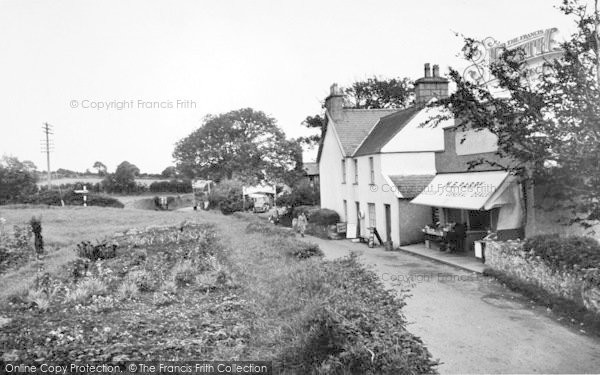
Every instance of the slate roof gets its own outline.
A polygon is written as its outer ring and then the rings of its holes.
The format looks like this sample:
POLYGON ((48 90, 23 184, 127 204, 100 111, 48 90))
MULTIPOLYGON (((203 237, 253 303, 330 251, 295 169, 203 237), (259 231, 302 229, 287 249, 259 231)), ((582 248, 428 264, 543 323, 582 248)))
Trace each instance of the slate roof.
POLYGON ((389 177, 394 184, 397 188, 404 198, 414 198, 422 192, 429 184, 435 176, 433 175, 390 175, 389 177))
POLYGON ((379 153, 384 146, 417 114, 422 107, 413 106, 409 108, 402 110, 381 118, 362 143, 359 148, 355 151, 354 156, 361 156, 371 154, 379 153))
POLYGON ((307 173, 305 174, 309 176, 314 175, 319 175, 319 167, 318 163, 314 162, 305 162, 307 163, 303 163, 303 170, 307 173))
POLYGON ((382 116, 384 117, 398 111, 397 109, 353 109, 343 108, 342 120, 335 122, 334 126, 346 155, 351 156, 382 116))

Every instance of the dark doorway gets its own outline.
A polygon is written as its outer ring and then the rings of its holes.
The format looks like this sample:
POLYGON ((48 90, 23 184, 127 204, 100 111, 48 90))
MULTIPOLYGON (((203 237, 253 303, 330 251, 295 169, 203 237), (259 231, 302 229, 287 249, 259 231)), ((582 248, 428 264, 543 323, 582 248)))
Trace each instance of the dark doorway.
POLYGON ((386 234, 386 241, 391 241, 391 209, 389 204, 384 204, 385 214, 385 222, 386 228, 385 226, 386 234))

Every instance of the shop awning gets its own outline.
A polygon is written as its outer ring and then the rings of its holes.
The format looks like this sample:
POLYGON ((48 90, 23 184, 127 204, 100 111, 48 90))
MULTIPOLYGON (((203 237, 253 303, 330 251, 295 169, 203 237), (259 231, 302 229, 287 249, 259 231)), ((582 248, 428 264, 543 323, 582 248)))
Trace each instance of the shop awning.
POLYGON ((502 193, 510 186, 514 179, 507 171, 486 171, 484 172, 450 173, 436 175, 429 184, 411 203, 436 207, 440 207, 473 210, 489 209, 503 205, 513 203, 511 199, 507 199, 507 194, 502 193))

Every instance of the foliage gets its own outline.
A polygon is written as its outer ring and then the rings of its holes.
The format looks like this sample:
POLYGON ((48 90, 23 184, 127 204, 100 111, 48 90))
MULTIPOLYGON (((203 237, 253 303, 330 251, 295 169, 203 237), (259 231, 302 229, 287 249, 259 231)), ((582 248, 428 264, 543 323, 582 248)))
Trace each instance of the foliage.
POLYGON ((105 176, 107 172, 107 168, 106 165, 99 161, 96 161, 93 166, 93 168, 97 170, 98 176, 105 176))
POLYGON ((299 142, 308 146, 313 147, 319 143, 321 139, 327 128, 327 119, 325 115, 317 114, 313 116, 307 116, 302 123, 302 125, 308 128, 313 129, 317 128, 321 131, 317 134, 298 138, 299 142))
POLYGON ((344 90, 347 97, 347 103, 350 107, 359 109, 404 108, 410 105, 412 101, 413 84, 409 78, 400 78, 382 79, 375 76, 362 81, 356 81, 349 87, 344 90))
POLYGON ((333 210, 327 209, 318 209, 320 210, 313 211, 308 218, 309 222, 320 225, 332 225, 338 223, 340 220, 339 214, 333 210))
POLYGON ((201 176, 217 181, 224 179, 236 178, 251 184, 264 180, 285 181, 289 172, 301 167, 302 161, 302 149, 296 141, 286 139, 283 132, 276 123, 276 120, 259 111, 250 108, 246 108, 218 115, 210 115, 206 117, 202 126, 185 138, 177 142, 173 155, 177 163, 177 169, 183 174, 190 178, 201 176))
POLYGON ((527 239, 524 244, 523 249, 531 257, 538 257, 553 270, 561 270, 565 268, 572 269, 600 268, 600 244, 595 238, 579 236, 560 237, 557 235, 539 235, 527 239))
POLYGON ((190 180, 176 180, 174 179, 169 181, 156 181, 151 183, 149 187, 149 191, 154 192, 162 192, 185 193, 192 193, 192 185, 190 180))
MULTIPOLYGON (((579 1, 563 0, 560 9, 567 15, 575 16, 578 27, 577 32, 561 45, 563 52, 560 58, 545 63, 542 73, 535 80, 526 65, 524 49, 502 50, 498 60, 491 64, 490 72, 495 81, 492 87, 467 80, 458 71, 451 69, 450 76, 456 85, 456 92, 437 103, 450 110, 455 118, 460 119, 460 128, 486 129, 498 136, 499 149, 496 156, 502 157, 501 161, 482 158, 473 161, 472 165, 487 164, 498 166, 537 182, 549 182, 556 187, 557 206, 568 209, 574 216, 573 221, 588 226, 600 219, 600 162, 600 49, 598 30, 599 17, 597 8, 592 14, 579 1), (501 90, 503 95, 496 94, 501 90)), ((463 52, 466 59, 474 63, 480 55, 481 43, 471 38, 466 38, 463 52)), ((445 116, 441 116, 432 121, 435 123, 445 116)))
POLYGON ((299 373, 330 373, 334 374, 353 373, 369 374, 434 373, 436 364, 424 347, 422 341, 408 332, 405 327, 406 322, 401 312, 405 303, 383 287, 375 274, 361 266, 354 256, 335 261, 312 264, 313 269, 304 269, 292 276, 305 299, 315 292, 320 302, 312 304, 299 316, 299 320, 293 323, 294 338, 282 348, 280 360, 285 366, 299 373), (325 290, 319 285, 329 285, 325 290), (345 291, 338 294, 334 291, 345 291))
POLYGON ((300 259, 307 259, 316 256, 320 257, 324 255, 318 245, 314 243, 300 241, 296 241, 285 245, 284 252, 295 258, 300 259))
POLYGON ((167 166, 161 173, 161 177, 169 179, 175 179, 177 176, 177 171, 176 167, 172 166, 167 166))
POLYGON ((14 268, 19 266, 28 260, 31 253, 30 239, 32 234, 29 227, 21 227, 17 225, 13 225, 13 231, 12 236, 6 231, 4 229, 4 219, 0 218, 1 222, 0 223, 0 272, 4 272, 8 269, 14 268))
POLYGON ((15 157, 4 156, 0 160, 0 204, 13 203, 17 202, 21 196, 35 193, 37 190, 37 177, 35 165, 29 161, 20 161, 15 157))
POLYGON ((103 259, 108 259, 116 257, 116 250, 118 247, 117 243, 100 242, 93 244, 89 241, 84 241, 76 245, 77 247, 76 252, 79 257, 86 258, 92 261, 103 259))
POLYGON ((113 174, 107 174, 102 183, 103 190, 109 193, 121 193, 125 194, 136 193, 145 190, 145 185, 137 184, 134 178, 139 175, 140 171, 138 167, 124 160, 121 164, 119 164, 113 174))
MULTIPOLYGON (((23 196, 19 198, 18 203, 58 206, 62 206, 61 199, 67 205, 72 205, 81 206, 83 203, 82 195, 70 190, 66 191, 61 195, 60 191, 53 190, 49 191, 45 190, 38 193, 27 196, 23 196)), ((87 206, 93 206, 123 208, 124 206, 121 202, 114 198, 100 194, 95 194, 89 193, 87 199, 87 206)))
POLYGON ((320 205, 320 191, 318 186, 314 187, 310 185, 310 182, 304 179, 292 187, 290 193, 285 193, 277 198, 277 204, 281 206, 295 207, 301 205, 320 205))

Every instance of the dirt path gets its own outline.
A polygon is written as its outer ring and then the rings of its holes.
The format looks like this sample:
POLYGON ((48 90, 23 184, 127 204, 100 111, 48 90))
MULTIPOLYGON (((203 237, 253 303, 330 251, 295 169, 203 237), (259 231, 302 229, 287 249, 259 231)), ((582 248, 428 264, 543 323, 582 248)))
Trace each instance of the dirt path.
POLYGON ((369 249, 365 244, 357 244, 346 241, 329 241, 307 236, 307 240, 318 243, 329 259, 344 256, 355 250, 361 255, 360 259, 378 274, 386 286, 398 290, 410 288, 412 296, 408 299, 405 314, 410 324, 408 330, 421 337, 434 356, 442 362, 439 369, 441 373, 600 373, 600 340, 567 327, 552 319, 546 311, 501 285, 496 280, 400 252, 386 252, 379 248, 369 249))

